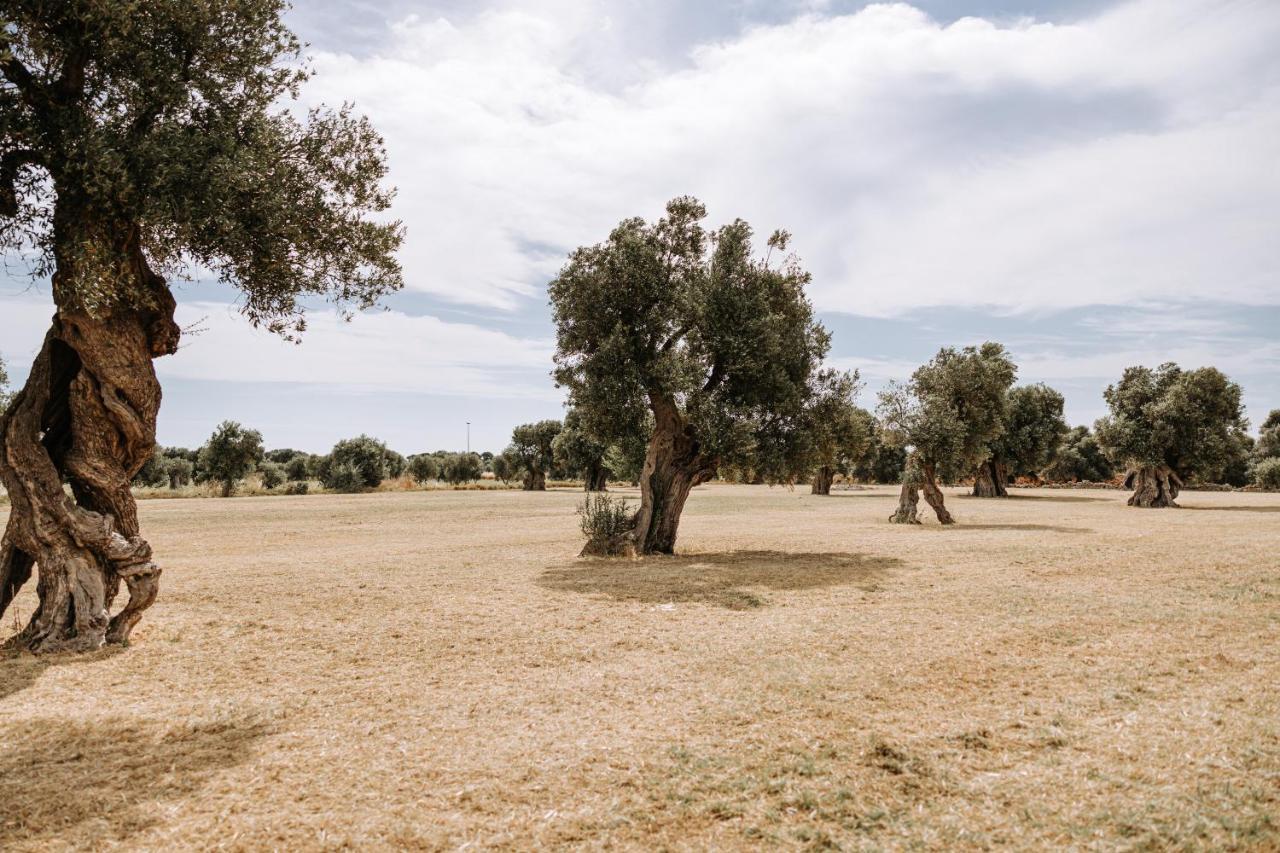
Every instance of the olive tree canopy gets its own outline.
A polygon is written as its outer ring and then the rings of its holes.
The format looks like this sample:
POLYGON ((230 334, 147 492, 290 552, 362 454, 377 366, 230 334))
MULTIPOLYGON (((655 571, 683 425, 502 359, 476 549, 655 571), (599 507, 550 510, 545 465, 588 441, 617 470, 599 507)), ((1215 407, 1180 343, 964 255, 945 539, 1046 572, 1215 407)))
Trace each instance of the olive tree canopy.
POLYGON ((1067 426, 1063 417, 1064 399, 1059 392, 1043 384, 1013 387, 1006 394, 1003 411, 1003 430, 999 437, 990 442, 988 457, 979 466, 976 472, 973 495, 983 497, 1007 496, 1007 485, 1013 477, 1035 475, 1051 461, 1067 431, 1067 426))
POLYGON ((512 441, 509 450, 519 472, 523 473, 523 490, 545 490, 547 475, 554 463, 554 442, 562 429, 561 421, 548 419, 534 423, 520 425, 513 430, 512 441))
POLYGON ((210 276, 237 289, 247 320, 292 338, 303 330, 307 301, 320 298, 358 310, 401 285, 394 253, 402 237, 401 225, 378 218, 391 201, 381 138, 350 106, 301 112, 287 108, 309 72, 300 61, 300 43, 282 22, 285 0, 130 0, 9 0, 0 19, 0 247, 34 258, 33 274, 51 276, 56 315, 26 383, 0 421, 0 474, 13 505, 0 553, 0 613, 39 566, 41 606, 10 644, 34 650, 91 649, 108 642, 122 643, 157 593, 159 571, 139 527, 129 482, 151 455, 161 394, 151 360, 176 351, 180 334, 166 277, 187 272, 210 276), (121 581, 129 585, 129 602, 118 614, 109 614, 121 581), (76 504, 66 511, 62 481, 71 483, 76 504))
POLYGON ((1186 371, 1171 362, 1154 369, 1139 366, 1127 368, 1120 381, 1103 392, 1111 413, 1097 421, 1095 428, 1098 442, 1113 463, 1129 468, 1125 486, 1135 489, 1128 505, 1144 507, 1171 507, 1187 479, 1215 480, 1236 453, 1247 426, 1242 407, 1240 387, 1213 366, 1186 371))
POLYGON ((808 380, 827 352, 829 335, 815 320, 804 290, 811 277, 787 251, 788 235, 780 230, 769 239, 764 257, 756 255, 751 227, 740 219, 709 233, 701 224, 707 213, 702 203, 686 196, 668 203, 665 216, 652 224, 636 217, 622 221, 603 243, 576 249, 549 288, 557 329, 556 377, 589 431, 605 439, 636 434, 651 413, 652 429, 641 479, 641 504, 630 532, 610 550, 672 553, 682 507, 691 488, 715 476, 720 464, 748 460, 764 440, 777 440, 779 423, 795 427, 811 392, 808 380))
POLYGON ((570 409, 566 414, 562 430, 554 438, 552 448, 556 464, 574 476, 583 478, 585 491, 606 491, 609 472, 604 460, 608 447, 602 440, 588 432, 582 424, 582 418, 577 409, 570 409))

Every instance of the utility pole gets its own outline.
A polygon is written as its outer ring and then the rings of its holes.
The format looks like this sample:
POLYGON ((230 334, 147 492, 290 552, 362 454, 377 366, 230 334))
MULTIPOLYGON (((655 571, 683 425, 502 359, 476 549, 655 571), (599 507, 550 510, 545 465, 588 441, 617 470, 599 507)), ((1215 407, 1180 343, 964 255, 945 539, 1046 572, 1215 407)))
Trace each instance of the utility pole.
POLYGON ((466 441, 467 452, 469 455, 471 451, 470 434, 470 429, 471 423, 466 421, 467 440, 466 441))

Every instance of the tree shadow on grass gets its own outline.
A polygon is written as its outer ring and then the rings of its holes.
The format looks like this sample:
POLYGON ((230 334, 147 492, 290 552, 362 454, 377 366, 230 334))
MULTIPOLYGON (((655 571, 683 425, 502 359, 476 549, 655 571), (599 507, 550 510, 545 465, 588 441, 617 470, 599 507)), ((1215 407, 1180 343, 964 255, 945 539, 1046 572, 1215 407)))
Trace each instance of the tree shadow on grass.
POLYGON ((1183 510, 1202 511, 1216 511, 1239 512, 1262 513, 1280 513, 1280 505, 1262 505, 1246 506, 1242 505, 1228 506, 1193 506, 1181 505, 1179 508, 1183 510))
POLYGON ((248 760, 253 742, 267 732, 263 722, 243 716, 217 715, 210 718, 166 721, 118 716, 89 721, 53 717, 19 720, 0 727, 0 850, 20 845, 37 848, 54 845, 88 849, 116 845, 158 824, 169 810, 161 804, 195 794, 220 770, 248 760))
POLYGON ((652 603, 695 602, 714 604, 734 610, 752 609, 768 603, 750 589, 805 590, 849 584, 870 592, 878 589, 878 582, 904 564, 897 558, 845 553, 797 553, 761 550, 665 557, 651 557, 638 561, 611 559, 593 559, 547 569, 539 579, 539 586, 555 591, 605 595, 615 600, 652 603))
POLYGON ((111 658, 123 651, 123 646, 113 645, 91 653, 39 655, 11 650, 0 651, 0 700, 19 692, 33 685, 46 670, 54 667, 70 665, 88 665, 111 658))
POLYGON ((971 524, 960 521, 955 524, 944 528, 939 525, 939 529, 981 531, 1006 530, 1084 534, 1094 533, 1093 529, 1053 525, 1022 523, 996 524, 971 524))
POLYGON ((1052 502, 1106 502, 1115 501, 1113 497, 1073 495, 1042 495, 1016 494, 1011 492, 1007 499, 1014 500, 1052 502))

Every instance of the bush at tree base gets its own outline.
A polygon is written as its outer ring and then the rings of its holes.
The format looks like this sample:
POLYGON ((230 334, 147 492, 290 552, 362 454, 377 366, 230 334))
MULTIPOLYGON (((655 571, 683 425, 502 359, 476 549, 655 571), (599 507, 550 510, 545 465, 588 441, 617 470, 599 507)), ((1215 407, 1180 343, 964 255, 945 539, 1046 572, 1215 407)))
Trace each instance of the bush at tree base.
POLYGON ((270 461, 264 461, 259 467, 263 488, 270 490, 274 489, 281 485, 285 480, 285 475, 283 466, 270 461))
POLYGON ((583 501, 577 508, 581 529, 587 541, 581 554, 605 556, 616 553, 618 541, 629 532, 635 523, 635 514, 626 499, 613 497, 606 493, 594 493, 583 501))
POLYGON ((368 486, 366 477, 359 467, 349 461, 330 465, 327 474, 327 478, 324 483, 325 487, 333 491, 341 493, 357 493, 365 491, 368 486))

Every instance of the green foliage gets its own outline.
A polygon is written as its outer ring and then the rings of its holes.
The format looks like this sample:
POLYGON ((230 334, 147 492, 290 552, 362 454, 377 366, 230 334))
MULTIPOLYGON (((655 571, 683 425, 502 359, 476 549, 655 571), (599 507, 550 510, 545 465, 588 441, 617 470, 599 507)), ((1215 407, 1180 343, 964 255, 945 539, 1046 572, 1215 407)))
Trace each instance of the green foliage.
POLYGON ((446 456, 441 467, 441 475, 445 481, 452 485, 457 485, 476 481, 480 479, 484 469, 482 460, 477 453, 457 453, 446 456))
POLYGON ((358 465, 351 461, 341 461, 331 462, 327 469, 323 485, 330 490, 341 493, 357 493, 365 491, 368 487, 365 474, 358 465))
POLYGON ((849 475, 871 448, 873 418, 869 412, 856 406, 855 402, 861 386, 857 372, 841 372, 828 369, 814 374, 812 395, 803 410, 800 430, 783 430, 792 436, 792 450, 771 456, 759 453, 758 468, 767 480, 791 480, 809 475, 819 468, 829 468, 835 473, 849 475))
POLYGON ((498 480, 505 484, 510 482, 519 474, 516 456, 508 449, 500 454, 493 456, 490 463, 490 469, 498 480))
POLYGON ((401 477, 405 472, 407 465, 407 460, 403 455, 393 450, 388 449, 385 454, 384 462, 386 471, 388 477, 394 479, 401 477))
POLYGON ((907 459, 907 453, 903 447, 890 440, 890 435, 871 417, 867 452, 859 459, 852 472, 852 476, 860 481, 881 484, 896 484, 901 482, 907 459))
POLYGON ((991 454, 1003 463, 1011 476, 1033 476, 1050 463, 1068 430, 1063 416, 1064 400, 1062 394, 1042 383, 1011 388, 1006 395, 1004 410, 1004 432, 990 444, 991 454))
POLYGON ((1086 426, 1077 426, 1069 431, 1059 446, 1050 463, 1038 473, 1046 482, 1108 482, 1114 475, 1114 470, 1110 462, 1100 448, 1095 437, 1086 426))
POLYGON ((357 471, 362 488, 377 488, 387 475, 386 460, 388 451, 384 443, 364 434, 355 438, 339 441, 329 455, 328 469, 320 481, 328 488, 338 491, 353 491, 348 488, 349 468, 357 471))
POLYGON ((170 488, 175 489, 185 486, 192 482, 195 467, 193 463, 184 457, 167 457, 165 466, 170 488))
POLYGON ((1213 481, 1220 477, 1239 447, 1239 439, 1246 427, 1241 402, 1241 388, 1212 366, 1186 372, 1169 362, 1154 370, 1144 367, 1128 367, 1119 383, 1108 387, 1104 395, 1111 412, 1094 425, 1098 442, 1114 465, 1141 467, 1167 466, 1182 477, 1213 481))
POLYGON ((1280 457, 1268 457, 1254 464, 1251 469, 1252 482, 1256 485, 1269 490, 1280 490, 1280 457))
POLYGON ((284 474, 288 481, 293 482, 306 482, 310 477, 310 458, 305 454, 298 454, 289 459, 284 465, 284 474))
POLYGON ((607 553, 609 543, 627 532, 634 523, 634 513, 625 499, 612 497, 606 493, 596 493, 587 497, 577 508, 581 529, 588 542, 587 553, 607 553))
POLYGON ((437 458, 429 454, 419 454, 413 456, 409 459, 407 469, 410 476, 417 484, 422 485, 440 478, 441 467, 437 458))
POLYGON ((285 486, 284 494, 293 496, 309 494, 309 482, 290 482, 285 486))
POLYGON ((156 449, 133 478, 132 482, 134 486, 153 487, 160 487, 169 485, 169 478, 166 459, 161 450, 156 449))
POLYGON ((1251 455, 1255 462, 1261 461, 1272 458, 1280 458, 1280 408, 1271 411, 1261 426, 1259 437, 1255 443, 1251 455))
POLYGON ((299 451, 289 448, 268 450, 265 455, 266 460, 272 462, 282 465, 285 465, 296 457, 306 455, 299 451))
POLYGON ((10 403, 12 396, 9 390, 9 379, 3 359, 0 357, 0 414, 4 413, 10 403))
POLYGON ((259 470, 263 488, 271 490, 276 488, 285 482, 285 472, 283 466, 277 463, 268 460, 263 462, 259 466, 259 470))
POLYGON ((928 363, 916 370, 908 384, 894 383, 880 394, 879 412, 889 435, 886 439, 899 446, 913 448, 922 464, 933 466, 940 477, 948 481, 970 474, 987 457, 989 444, 1003 433, 1006 394, 1016 376, 1016 368, 1003 346, 992 341, 978 347, 944 348, 928 363))
POLYGON ((6 3, 0 38, 0 66, 7 86, 0 91, 0 248, 33 247, 39 275, 51 272, 54 263, 80 273, 64 281, 58 299, 98 310, 117 303, 144 307, 151 304, 131 266, 139 246, 149 261, 171 271, 194 265, 243 290, 242 309, 251 321, 286 335, 303 330, 303 301, 312 295, 363 308, 402 284, 394 253, 402 239, 402 227, 370 218, 388 208, 393 192, 381 186, 386 170, 382 139, 351 107, 315 109, 302 118, 288 105, 310 73, 301 59, 301 44, 282 21, 286 0, 135 0, 131 2, 64 1, 6 3), (63 227, 55 234, 51 212, 55 204, 63 227))
POLYGON ((518 472, 522 473, 527 481, 540 476, 545 476, 551 469, 554 463, 554 442, 563 428, 559 420, 544 420, 537 422, 518 426, 513 430, 512 443, 507 450, 515 461, 518 472))
POLYGON ((552 453, 557 467, 564 470, 568 476, 582 478, 603 467, 607 444, 585 430, 580 413, 575 409, 570 409, 566 414, 563 427, 555 436, 552 442, 552 453))
POLYGON ((647 432, 644 423, 651 408, 676 409, 698 440, 701 457, 716 463, 739 463, 753 455, 768 428, 775 441, 782 424, 793 430, 809 394, 809 378, 828 351, 829 335, 815 320, 803 290, 811 277, 786 250, 788 235, 776 231, 764 259, 753 256, 752 228, 740 219, 709 234, 701 225, 706 209, 693 198, 678 198, 667 204, 666 216, 651 225, 638 217, 622 221, 602 244, 576 249, 549 288, 557 330, 556 376, 589 433, 613 445, 647 432), (783 256, 779 264, 771 263, 774 251, 783 256))
POLYGON ((199 453, 199 465, 206 479, 221 483, 223 497, 233 494, 237 483, 249 474, 263 458, 264 452, 261 435, 258 431, 244 428, 238 422, 226 421, 217 427, 209 440, 199 453))

